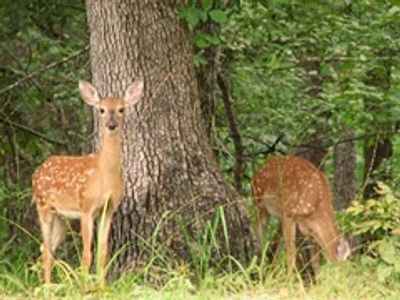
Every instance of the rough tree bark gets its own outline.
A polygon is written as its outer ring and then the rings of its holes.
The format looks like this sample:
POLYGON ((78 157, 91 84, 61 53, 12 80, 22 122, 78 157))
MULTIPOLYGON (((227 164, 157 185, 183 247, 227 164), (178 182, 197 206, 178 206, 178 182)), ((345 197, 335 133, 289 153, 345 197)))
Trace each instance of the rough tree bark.
POLYGON ((252 255, 254 242, 246 210, 237 193, 225 182, 214 157, 204 126, 195 69, 192 62, 192 46, 186 25, 179 20, 175 12, 177 1, 170 0, 160 1, 130 0, 108 1, 86 0, 90 38, 90 54, 93 83, 103 95, 120 96, 129 82, 139 76, 145 79, 145 98, 129 112, 124 137, 124 155, 125 197, 113 221, 111 244, 114 253, 124 247, 114 262, 114 270, 118 272, 134 270, 145 263, 152 250, 149 243, 158 249, 167 250, 181 260, 189 259, 188 248, 179 225, 184 224, 190 237, 194 239, 196 233, 203 229, 206 220, 213 220, 218 207, 223 206, 230 239, 228 248, 220 235, 220 251, 222 255, 230 254, 244 262, 252 255))
POLYGON ((356 192, 356 151, 353 130, 347 128, 342 135, 339 143, 334 147, 334 180, 335 202, 335 209, 340 210, 347 208, 351 204, 356 192))

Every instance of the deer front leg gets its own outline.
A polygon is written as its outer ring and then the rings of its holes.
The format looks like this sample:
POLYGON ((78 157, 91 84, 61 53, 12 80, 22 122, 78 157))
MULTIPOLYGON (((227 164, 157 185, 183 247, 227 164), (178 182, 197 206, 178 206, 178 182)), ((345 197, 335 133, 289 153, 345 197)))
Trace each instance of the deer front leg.
POLYGON ((88 272, 91 265, 92 259, 91 247, 93 236, 93 223, 94 221, 92 213, 82 213, 81 220, 81 232, 83 244, 83 248, 81 261, 81 265, 84 269, 84 270, 88 272))
POLYGON ((101 268, 105 268, 107 263, 108 249, 108 245, 110 232, 112 223, 112 219, 114 212, 115 211, 108 211, 105 217, 104 224, 104 226, 100 242, 101 242, 101 268))
POLYGON ((292 217, 286 216, 284 214, 282 221, 282 226, 285 244, 286 244, 287 254, 288 272, 291 274, 296 267, 296 245, 295 241, 296 233, 296 224, 294 221, 292 217))
POLYGON ((101 273, 100 274, 101 278, 100 278, 102 286, 105 286, 106 282, 106 270, 108 255, 109 240, 110 230, 111 232, 112 219, 114 212, 113 210, 108 210, 106 213, 104 220, 104 223, 100 225, 99 230, 102 233, 98 235, 99 237, 98 244, 99 242, 101 246, 100 248, 101 252, 100 263, 100 270, 96 270, 101 273))

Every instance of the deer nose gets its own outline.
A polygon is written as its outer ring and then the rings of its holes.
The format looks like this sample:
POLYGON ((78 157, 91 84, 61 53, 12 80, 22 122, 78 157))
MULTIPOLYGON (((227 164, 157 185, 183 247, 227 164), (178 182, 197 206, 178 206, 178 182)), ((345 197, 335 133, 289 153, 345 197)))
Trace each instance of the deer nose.
POLYGON ((115 130, 118 126, 116 121, 112 118, 106 123, 106 127, 111 131, 115 130))

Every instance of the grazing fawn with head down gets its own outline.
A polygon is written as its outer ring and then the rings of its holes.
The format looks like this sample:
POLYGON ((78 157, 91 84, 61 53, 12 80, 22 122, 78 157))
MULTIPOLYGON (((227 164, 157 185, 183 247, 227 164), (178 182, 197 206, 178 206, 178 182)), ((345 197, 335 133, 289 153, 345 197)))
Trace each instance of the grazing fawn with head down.
POLYGON ((101 265, 105 267, 108 253, 108 238, 110 231, 112 217, 122 198, 124 189, 121 166, 121 151, 122 129, 126 107, 134 105, 141 99, 143 92, 143 80, 138 80, 127 87, 124 98, 101 98, 98 92, 90 83, 83 81, 79 82, 80 93, 84 101, 97 109, 100 120, 100 124, 102 135, 102 141, 100 151, 84 156, 52 156, 36 169, 33 175, 33 197, 36 202, 43 237, 42 254, 42 261, 44 272, 44 279, 46 283, 51 283, 51 265, 52 257, 60 243, 64 240, 66 229, 64 217, 80 219, 83 248, 81 263, 82 267, 88 271, 92 261, 91 245, 93 234, 93 224, 96 217, 105 209, 104 228, 101 242, 101 265))
MULTIPOLYGON (((328 180, 324 174, 311 163, 299 157, 276 157, 268 160, 256 173, 252 180, 252 192, 256 210, 256 227, 258 242, 262 248, 264 237, 264 231, 270 215, 277 217, 281 222, 282 229, 287 251, 288 271, 290 272, 296 267, 296 252, 295 235, 297 226, 302 234, 313 237, 323 250, 329 260, 334 261, 343 261, 350 255, 350 248, 346 239, 342 237, 335 223, 329 184, 328 180)), ((315 274, 318 270, 319 253, 314 251, 311 262, 315 274)))

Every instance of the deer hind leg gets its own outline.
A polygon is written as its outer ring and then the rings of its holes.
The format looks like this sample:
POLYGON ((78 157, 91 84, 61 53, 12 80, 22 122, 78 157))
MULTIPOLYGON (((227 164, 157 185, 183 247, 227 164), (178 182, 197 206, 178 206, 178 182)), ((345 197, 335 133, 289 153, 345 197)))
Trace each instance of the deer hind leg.
POLYGON ((257 239, 260 250, 261 254, 262 253, 264 246, 264 237, 265 229, 269 219, 269 213, 266 208, 256 206, 256 231, 257 239))
POLYGON ((60 244, 65 240, 66 232, 67 232, 66 227, 65 221, 59 216, 58 215, 54 215, 53 226, 51 237, 51 251, 54 256, 55 252, 60 244))
POLYGON ((92 213, 82 213, 81 218, 81 232, 83 244, 83 248, 81 262, 81 266, 82 266, 84 270, 88 272, 91 265, 92 260, 92 256, 91 247, 93 236, 93 224, 94 220, 93 215, 92 213))
POLYGON ((282 219, 282 225, 284 240, 286 245, 287 253, 288 272, 291 274, 296 267, 296 244, 295 240, 296 236, 296 224, 293 219, 292 217, 286 216, 284 215, 282 219))
POLYGON ((47 206, 42 207, 38 207, 38 212, 40 224, 41 229, 43 237, 42 252, 42 262, 44 273, 44 279, 45 283, 51 283, 51 274, 52 252, 52 234, 54 223, 54 216, 55 214, 51 207, 47 206))

